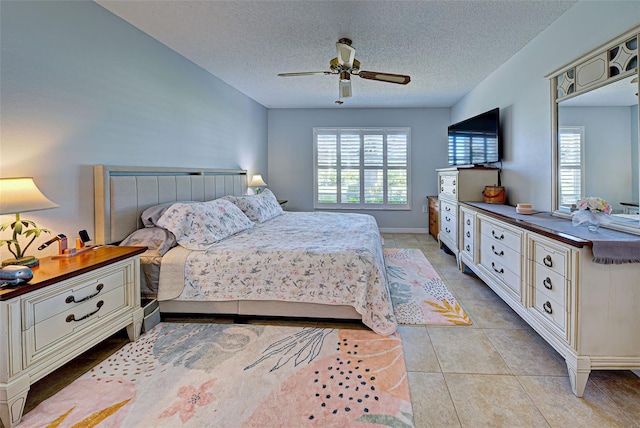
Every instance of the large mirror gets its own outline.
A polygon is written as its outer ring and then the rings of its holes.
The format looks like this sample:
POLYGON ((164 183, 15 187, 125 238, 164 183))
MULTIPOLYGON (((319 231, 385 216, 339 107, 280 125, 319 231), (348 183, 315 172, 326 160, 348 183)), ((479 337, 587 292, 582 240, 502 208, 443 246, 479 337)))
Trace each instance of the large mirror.
POLYGON ((552 193, 552 209, 555 215, 570 218, 579 200, 586 197, 601 197, 611 205, 613 211, 603 226, 633 233, 640 234, 640 168, 638 135, 639 127, 638 93, 640 88, 638 76, 638 44, 640 29, 639 25, 548 75, 551 81, 553 122, 552 193))
POLYGON ((558 103, 557 136, 558 151, 557 174, 557 207, 562 211, 568 211, 580 198, 588 196, 597 196, 606 200, 612 207, 612 219, 615 225, 640 228, 640 219, 638 203, 640 199, 638 143, 638 80, 635 74, 558 103))

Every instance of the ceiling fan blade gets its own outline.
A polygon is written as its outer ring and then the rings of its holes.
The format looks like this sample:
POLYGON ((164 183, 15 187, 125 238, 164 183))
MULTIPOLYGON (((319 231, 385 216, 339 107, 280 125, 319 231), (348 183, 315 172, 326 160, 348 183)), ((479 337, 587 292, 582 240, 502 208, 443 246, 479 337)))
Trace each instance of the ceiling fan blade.
POLYGON ((410 76, 406 75, 393 74, 368 71, 360 71, 358 74, 361 78, 386 82, 400 84, 405 85, 410 82, 410 76))
POLYGON ((283 73, 279 73, 278 76, 282 77, 303 76, 324 75, 329 75, 333 74, 332 72, 328 71, 321 71, 317 72, 303 72, 283 73))
POLYGON ((349 68, 353 67, 353 65, 355 58, 355 48, 349 45, 352 43, 349 39, 340 39, 340 41, 336 43, 337 55, 338 60, 339 64, 349 68))

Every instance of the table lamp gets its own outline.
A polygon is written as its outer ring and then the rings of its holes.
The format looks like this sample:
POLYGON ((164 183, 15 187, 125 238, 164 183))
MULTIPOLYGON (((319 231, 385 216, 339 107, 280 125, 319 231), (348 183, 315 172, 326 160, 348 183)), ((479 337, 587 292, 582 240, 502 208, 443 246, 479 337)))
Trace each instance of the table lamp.
POLYGON ((248 183, 248 187, 256 188, 255 190, 256 194, 258 194, 262 191, 261 187, 266 186, 267 186, 262 177, 261 174, 254 174, 249 184, 248 183))
POLYGON ((12 239, 6 239, 0 240, 0 246, 7 244, 8 249, 15 258, 2 261, 2 266, 11 265, 19 265, 31 267, 39 265, 39 260, 33 256, 25 256, 25 252, 37 237, 42 233, 51 233, 49 229, 40 228, 32 221, 21 219, 20 213, 42 210, 59 207, 55 203, 48 199, 38 188, 31 177, 0 179, 0 214, 15 214, 15 221, 5 223, 0 225, 0 232, 10 228, 13 232, 12 239), (18 241, 19 234, 31 239, 23 249, 18 241))

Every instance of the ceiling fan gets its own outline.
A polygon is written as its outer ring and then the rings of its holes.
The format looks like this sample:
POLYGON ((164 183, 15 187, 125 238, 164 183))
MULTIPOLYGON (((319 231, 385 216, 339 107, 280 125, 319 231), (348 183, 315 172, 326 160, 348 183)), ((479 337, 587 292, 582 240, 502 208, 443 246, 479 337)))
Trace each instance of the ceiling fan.
POLYGON ((360 70, 360 62, 355 57, 355 48, 351 47, 352 41, 346 38, 342 38, 336 43, 337 57, 330 61, 330 71, 306 72, 280 73, 277 75, 283 77, 302 76, 325 75, 339 75, 339 100, 335 103, 342 104, 341 98, 347 98, 352 96, 350 75, 356 75, 365 79, 405 85, 410 82, 410 76, 404 75, 360 70))

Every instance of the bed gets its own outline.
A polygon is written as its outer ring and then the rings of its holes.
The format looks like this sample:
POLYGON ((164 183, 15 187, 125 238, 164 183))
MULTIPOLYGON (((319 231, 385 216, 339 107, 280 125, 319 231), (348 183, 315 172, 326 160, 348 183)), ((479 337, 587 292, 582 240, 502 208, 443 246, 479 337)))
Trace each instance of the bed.
MULTIPOLYGON (((380 334, 392 334, 397 326, 388 290, 380 237, 375 219, 369 215, 315 212, 311 213, 284 212, 265 221, 256 221, 248 228, 210 245, 190 237, 188 228, 178 229, 176 235, 180 243, 164 253, 149 251, 141 256, 141 264, 160 274, 157 278, 147 275, 142 278, 144 291, 157 297, 161 313, 226 314, 248 316, 277 316, 331 319, 357 319, 380 334), (180 235, 182 229, 191 241, 180 235), (189 242, 195 243, 195 248, 189 248, 189 242)), ((251 199, 243 196, 247 188, 246 170, 122 167, 96 165, 94 169, 96 244, 115 244, 128 239, 132 233, 143 230, 142 212, 164 206, 176 212, 171 215, 162 211, 163 227, 172 228, 176 224, 165 224, 174 217, 179 219, 180 210, 192 210, 180 201, 197 201, 192 207, 214 205, 229 208, 226 200, 236 203, 251 199)))

